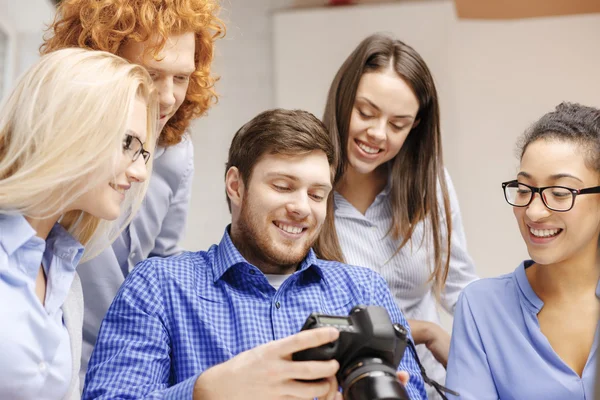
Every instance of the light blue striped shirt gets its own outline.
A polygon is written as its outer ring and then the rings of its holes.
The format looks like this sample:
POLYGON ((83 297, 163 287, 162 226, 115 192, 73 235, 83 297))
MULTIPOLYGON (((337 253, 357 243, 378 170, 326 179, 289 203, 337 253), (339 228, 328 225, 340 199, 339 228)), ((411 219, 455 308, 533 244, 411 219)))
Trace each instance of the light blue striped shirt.
MULTIPOLYGON (((537 316, 544 304, 531 287, 525 269, 534 263, 530 260, 520 264, 514 272, 495 278, 483 279, 468 286, 463 292, 458 303, 454 323, 450 355, 448 365, 447 385, 461 394, 456 400, 521 400, 525 399, 544 400, 592 400, 594 396, 594 384, 596 377, 598 342, 597 333, 581 377, 559 357, 540 328, 537 316)), ((600 285, 596 291, 596 296, 600 297, 600 285)))
POLYGON ((0 399, 59 399, 65 397, 71 381, 72 366, 70 337, 63 322, 63 307, 75 275, 75 268, 83 253, 83 246, 78 242, 58 224, 53 227, 46 241, 36 236, 36 232, 22 215, 0 215, 0 318, 3 326, 0 330, 0 399), (45 305, 40 302, 35 291, 35 285, 40 265, 44 268, 47 279, 45 305))
MULTIPOLYGON (((339 193, 334 192, 336 230, 346 263, 368 267, 381 274, 386 280, 397 303, 407 318, 434 322, 440 325, 440 320, 435 297, 429 277, 433 269, 433 246, 427 236, 422 240, 426 227, 423 221, 415 226, 413 237, 398 253, 394 255, 401 241, 393 240, 388 233, 392 218, 392 209, 390 201, 390 183, 377 195, 374 201, 363 215, 339 193)), ((453 315, 459 292, 476 278, 474 264, 467 251, 467 246, 457 196, 449 175, 446 170, 446 179, 449 195, 452 223, 452 230, 450 267, 445 289, 441 297, 443 308, 453 315)), ((424 346, 420 345, 416 348, 429 377, 443 384, 445 377, 445 370, 424 346)), ((438 395, 432 387, 427 387, 429 399, 439 399, 438 395)))

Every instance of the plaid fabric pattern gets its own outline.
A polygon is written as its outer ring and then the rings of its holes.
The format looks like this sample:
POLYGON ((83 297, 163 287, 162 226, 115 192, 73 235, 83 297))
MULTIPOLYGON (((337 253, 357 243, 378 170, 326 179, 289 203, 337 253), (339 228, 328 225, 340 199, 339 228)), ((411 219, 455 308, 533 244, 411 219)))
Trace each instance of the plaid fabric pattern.
MULTIPOLYGON (((344 316, 357 304, 384 306, 393 321, 408 325, 394 301, 382 277, 368 269, 319 260, 311 250, 297 271, 287 279, 277 291, 269 283, 260 270, 246 261, 234 246, 227 229, 219 245, 214 245, 206 252, 188 253, 164 259, 154 258, 141 262, 127 278, 104 319, 86 376, 83 398, 88 399, 159 399, 191 399, 195 381, 203 371, 236 355, 259 345, 297 333, 310 313, 319 312, 344 316)), ((413 356, 407 351, 398 369, 410 372, 411 377, 407 389, 411 399, 427 399, 424 384, 413 356)))

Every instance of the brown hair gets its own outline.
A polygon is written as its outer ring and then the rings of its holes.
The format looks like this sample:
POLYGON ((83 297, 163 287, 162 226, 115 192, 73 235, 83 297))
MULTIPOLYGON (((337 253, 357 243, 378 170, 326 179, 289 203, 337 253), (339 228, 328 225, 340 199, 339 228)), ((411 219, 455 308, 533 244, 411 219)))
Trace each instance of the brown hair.
MULTIPOLYGON (((261 113, 241 127, 236 133, 230 146, 228 160, 226 164, 225 173, 232 167, 237 167, 244 183, 248 186, 252 174, 253 168, 265 154, 275 154, 296 155, 305 154, 315 150, 320 150, 324 152, 331 167, 331 180, 335 179, 335 168, 337 164, 333 145, 330 140, 326 129, 322 122, 312 114, 306 111, 298 110, 273 109, 261 113)), ((231 212, 230 199, 227 197, 228 206, 231 212)))
POLYGON ((147 50, 157 57, 169 36, 194 31, 196 42, 195 58, 196 71, 191 75, 189 85, 184 102, 165 126, 159 138, 158 144, 167 146, 179 143, 191 120, 204 114, 217 99, 214 84, 217 79, 211 75, 211 66, 214 50, 214 41, 224 35, 225 27, 217 15, 220 8, 217 0, 107 0, 103 1, 85 0, 62 0, 58 7, 56 17, 48 29, 40 50, 42 54, 66 47, 78 47, 95 50, 102 50, 118 55, 121 47, 129 41, 143 42, 156 34, 159 38, 157 45, 147 50))
MULTIPOLYGON (((413 48, 400 41, 383 34, 374 34, 363 40, 344 62, 334 78, 329 91, 323 121, 329 132, 338 158, 337 173, 338 178, 342 176, 348 164, 347 151, 348 132, 358 86, 363 74, 392 68, 412 89, 419 103, 419 109, 416 119, 420 122, 409 134, 398 154, 390 161, 392 222, 388 232, 394 240, 402 239, 397 252, 411 239, 417 223, 424 220, 428 221, 433 243, 434 253, 434 269, 429 278, 436 281, 436 294, 441 291, 447 277, 450 257, 451 229, 451 216, 443 162, 438 99, 433 78, 425 62, 413 48), (443 210, 438 203, 438 184, 442 193, 443 210), (442 224, 446 227, 447 235, 442 234, 442 224)), ((321 258, 340 261, 344 260, 335 229, 333 196, 329 197, 327 217, 315 250, 321 258)))

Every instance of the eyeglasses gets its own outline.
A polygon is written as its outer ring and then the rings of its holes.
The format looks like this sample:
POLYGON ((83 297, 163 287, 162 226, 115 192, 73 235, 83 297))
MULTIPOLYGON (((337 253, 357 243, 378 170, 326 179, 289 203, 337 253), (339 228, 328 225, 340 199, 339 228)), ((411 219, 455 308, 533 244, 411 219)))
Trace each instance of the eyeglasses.
POLYGON ((139 138, 135 136, 129 134, 125 134, 123 141, 123 151, 130 152, 132 161, 134 162, 138 159, 141 153, 143 158, 146 165, 150 157, 151 153, 143 148, 143 144, 139 138))
POLYGON ((516 180, 504 182, 502 184, 506 201, 512 206, 517 207, 526 207, 531 203, 534 197, 535 193, 539 193, 541 199, 544 205, 552 211, 563 212, 569 211, 573 206, 577 195, 600 193, 600 186, 581 189, 574 189, 562 186, 549 186, 540 188, 521 183, 516 180))

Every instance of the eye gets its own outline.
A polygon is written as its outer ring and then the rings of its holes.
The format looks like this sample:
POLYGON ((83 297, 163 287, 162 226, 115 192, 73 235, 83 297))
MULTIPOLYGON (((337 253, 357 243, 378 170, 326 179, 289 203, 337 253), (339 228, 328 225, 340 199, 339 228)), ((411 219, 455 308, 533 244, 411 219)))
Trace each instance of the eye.
POLYGON ((133 139, 134 138, 130 135, 125 135, 125 136, 123 140, 123 150, 131 150, 131 146, 133 139))
POLYGON ((273 184, 273 187, 278 191, 285 192, 290 190, 290 188, 288 187, 283 186, 279 185, 273 184))
POLYGON ((180 82, 186 82, 190 80, 189 76, 176 76, 175 79, 180 82))
POLYGON ((363 110, 357 109, 360 116, 365 119, 371 118, 374 116, 370 114, 362 111, 363 110))
POLYGON ((564 198, 569 197, 572 195, 571 192, 565 191, 566 190, 561 190, 559 191, 553 191, 552 194, 554 197, 559 198, 564 198))
POLYGON ((390 124, 393 130, 396 131, 400 131, 405 128, 403 127, 405 126, 399 126, 394 124, 390 124))
POLYGON ((324 196, 316 194, 310 194, 310 195, 315 201, 320 202, 324 200, 324 196))

